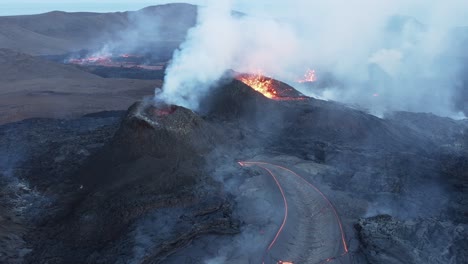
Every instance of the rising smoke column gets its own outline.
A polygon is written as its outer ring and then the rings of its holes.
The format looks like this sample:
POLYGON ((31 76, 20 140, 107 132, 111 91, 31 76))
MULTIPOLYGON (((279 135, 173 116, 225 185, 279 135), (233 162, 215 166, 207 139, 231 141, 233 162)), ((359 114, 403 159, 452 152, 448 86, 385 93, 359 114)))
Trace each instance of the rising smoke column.
POLYGON ((198 108, 199 101, 206 93, 211 85, 215 83, 231 65, 237 40, 235 22, 231 15, 232 5, 231 1, 221 0, 219 1, 212 1, 210 5, 199 9, 198 25, 189 31, 186 42, 174 54, 172 61, 167 69, 162 93, 160 94, 160 98, 169 104, 177 104, 192 109, 198 108))
POLYGON ((285 68, 289 65, 293 65, 297 58, 301 56, 298 52, 298 38, 290 27, 271 18, 247 16, 232 13, 233 8, 232 1, 228 0, 210 1, 206 7, 199 7, 198 25, 189 31, 186 41, 181 45, 180 49, 176 51, 170 64, 166 71, 165 80, 162 93, 157 92, 156 101, 163 101, 169 104, 175 104, 196 110, 200 100, 217 82, 227 70, 233 69, 240 72, 256 72, 260 70, 266 74, 276 75, 281 72, 286 73, 285 68), (280 57, 282 62, 278 62, 280 57))
POLYGON ((359 105, 370 110, 373 114, 383 114, 388 111, 401 110, 420 112, 431 112, 446 116, 454 116, 453 99, 461 64, 460 59, 450 55, 453 48, 449 36, 454 26, 468 24, 464 15, 468 10, 468 2, 456 0, 432 4, 421 0, 406 1, 340 0, 319 1, 315 0, 295 0, 279 2, 265 1, 249 1, 211 0, 206 7, 199 7, 198 25, 190 31, 185 42, 175 54, 166 72, 163 92, 156 98, 170 104, 177 104, 196 110, 200 100, 228 69, 233 69, 240 72, 261 72, 276 79, 288 82, 299 89, 297 81, 307 69, 317 69, 317 80, 321 79, 320 72, 330 73, 339 80, 340 87, 326 87, 325 99, 337 100, 359 105), (249 14, 245 16, 233 16, 231 11, 241 1, 249 14), (401 14, 404 19, 393 19, 401 14), (275 10, 274 5, 282 7, 275 10))

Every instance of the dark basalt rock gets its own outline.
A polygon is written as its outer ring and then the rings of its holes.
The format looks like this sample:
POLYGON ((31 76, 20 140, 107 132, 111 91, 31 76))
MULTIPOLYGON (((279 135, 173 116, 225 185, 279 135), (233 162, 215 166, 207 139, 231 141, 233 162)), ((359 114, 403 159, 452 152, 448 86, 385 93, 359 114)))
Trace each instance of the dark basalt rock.
POLYGON ((313 139, 318 142, 327 142, 359 148, 376 148, 391 151, 413 149, 419 151, 423 151, 434 146, 429 139, 421 137, 414 131, 395 122, 392 123, 362 111, 350 108, 337 103, 324 101, 304 96, 292 87, 279 81, 272 80, 272 84, 278 92, 280 99, 276 100, 267 98, 242 82, 236 79, 236 73, 228 73, 223 82, 218 85, 202 103, 202 113, 211 119, 235 122, 239 120, 250 128, 254 127, 264 132, 258 138, 272 135, 280 140, 282 144, 273 143, 279 146, 291 146, 296 149, 309 148, 304 142, 293 142, 298 140, 313 139))
POLYGON ((366 257, 369 263, 388 263, 392 264, 407 263, 466 263, 468 254, 468 232, 466 225, 458 224, 448 221, 443 221, 435 219, 398 220, 388 215, 380 215, 373 217, 360 219, 355 226, 361 243, 361 251, 366 257))
POLYGON ((110 139, 117 129, 119 121, 124 113, 115 112, 110 116, 91 116, 72 120, 40 119, 30 119, 0 126, 0 263, 41 263, 37 258, 39 252, 35 253, 31 262, 25 261, 24 257, 36 248, 36 242, 51 252, 53 245, 60 242, 43 239, 45 233, 49 237, 55 236, 51 230, 56 230, 60 225, 58 221, 52 220, 66 215, 76 193, 80 191, 80 185, 72 180, 73 173, 82 166, 89 156, 96 153, 103 145, 108 143, 110 139), (50 229, 40 227, 51 225, 50 229))
POLYGON ((228 120, 232 119, 247 118, 254 116, 260 111, 265 111, 272 106, 273 102, 269 99, 263 96, 261 93, 257 92, 250 87, 238 80, 229 78, 221 85, 212 91, 203 101, 200 105, 202 105, 201 112, 211 117, 228 120))
MULTIPOLYGON (((24 147, 33 154, 24 161, 12 167, 12 179, 21 176, 31 183, 31 189, 27 186, 19 199, 27 201, 27 208, 14 218, 0 219, 0 236, 4 226, 11 229, 6 234, 16 238, 7 244, 22 250, 15 253, 15 248, 1 248, 2 260, 20 259, 23 263, 110 263, 138 261, 157 263, 201 234, 231 234, 239 232, 238 222, 231 216, 232 200, 221 193, 220 186, 211 179, 205 169, 204 157, 213 147, 217 137, 206 122, 190 110, 174 106, 155 107, 150 104, 135 103, 123 117, 108 117, 109 113, 89 115, 74 121, 38 120, 29 120, 22 123, 0 127, 0 134, 5 136, 0 143, 6 150, 18 147, 18 143, 33 142, 24 147), (146 231, 144 241, 150 240, 147 244, 139 245, 142 229, 146 231), (170 219, 170 229, 162 228, 162 219, 170 219), (141 256, 133 252, 136 247, 145 253, 141 256), (24 138, 19 131, 27 127, 24 138), (112 127, 105 127, 110 123, 112 127)), ((3 216, 8 217, 15 213, 9 203, 7 208, 0 207, 3 216)), ((5 193, 19 195, 19 191, 14 189, 5 193)), ((5 187, 14 186, 15 182, 5 187)))
POLYGON ((210 125, 192 111, 178 106, 162 106, 156 107, 149 103, 139 102, 130 107, 119 128, 112 140, 102 151, 90 159, 87 166, 79 173, 78 178, 88 187, 101 186, 111 183, 115 185, 128 183, 137 179, 151 179, 155 184, 156 191, 163 193, 171 192, 176 188, 191 186, 200 180, 203 175, 202 169, 204 164, 203 155, 207 154, 213 147, 217 138, 210 125))
POLYGON ((173 155, 181 155, 188 152, 191 157, 196 154, 201 155, 208 152, 215 145, 215 136, 208 123, 192 111, 188 109, 178 106, 155 106, 143 102, 139 102, 130 107, 124 119, 111 144, 111 147, 120 152, 119 154, 128 159, 134 159, 140 156, 147 155, 162 158, 173 155))

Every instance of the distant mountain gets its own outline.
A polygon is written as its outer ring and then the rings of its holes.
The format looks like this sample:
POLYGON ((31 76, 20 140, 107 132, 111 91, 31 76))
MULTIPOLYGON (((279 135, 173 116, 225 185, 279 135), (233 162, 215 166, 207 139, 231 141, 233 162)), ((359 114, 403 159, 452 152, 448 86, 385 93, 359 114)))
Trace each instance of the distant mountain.
POLYGON ((184 40, 187 30, 196 24, 197 7, 189 4, 168 4, 148 7, 137 11, 108 13, 100 13, 80 12, 72 13, 57 11, 36 15, 6 16, 0 17, 0 48, 7 48, 35 55, 44 55, 59 54, 84 49, 99 49, 107 43, 125 38, 129 41, 141 32, 126 34, 135 30, 146 28, 158 37, 152 41, 171 41, 180 43, 184 40))

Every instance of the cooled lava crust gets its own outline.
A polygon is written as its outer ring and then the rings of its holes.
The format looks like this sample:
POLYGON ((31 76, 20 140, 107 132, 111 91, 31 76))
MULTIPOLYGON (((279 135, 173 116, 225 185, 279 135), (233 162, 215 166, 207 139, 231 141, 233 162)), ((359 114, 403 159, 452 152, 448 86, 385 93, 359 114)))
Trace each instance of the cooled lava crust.
POLYGON ((120 127, 109 144, 98 154, 91 159, 86 169, 82 171, 81 176, 89 186, 97 186, 111 182, 133 180, 134 177, 143 177, 160 178, 161 183, 167 182, 167 184, 161 184, 161 192, 169 192, 175 188, 198 182, 204 162, 203 156, 212 149, 217 138, 209 124, 191 110, 178 106, 157 106, 144 102, 138 102, 130 107, 121 123, 120 127), (173 179, 168 179, 161 175, 153 173, 164 164, 166 168, 169 163, 179 170, 179 174, 171 176, 173 179), (178 176, 182 178, 177 180, 178 176))

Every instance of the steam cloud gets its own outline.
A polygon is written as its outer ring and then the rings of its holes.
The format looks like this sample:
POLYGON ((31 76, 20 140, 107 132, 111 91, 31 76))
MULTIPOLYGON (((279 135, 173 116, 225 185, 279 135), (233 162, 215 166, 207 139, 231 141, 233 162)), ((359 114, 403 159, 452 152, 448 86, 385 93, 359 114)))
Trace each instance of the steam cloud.
MULTIPOLYGON (((168 60, 167 55, 174 49, 179 46, 184 39, 186 34, 186 30, 195 23, 196 17, 195 8, 189 5, 180 5, 176 9, 169 5, 161 5, 159 6, 152 6, 138 10, 116 15, 116 19, 120 17, 115 23, 106 26, 107 31, 97 38, 92 40, 91 44, 97 51, 89 55, 92 57, 99 57, 126 54, 143 55, 150 55, 154 58, 162 61, 168 60)), ((74 57, 70 59, 75 59, 78 57, 74 57)))
POLYGON ((468 2, 457 0, 442 2, 416 0, 410 1, 333 0, 327 1, 294 0, 276 4, 266 1, 244 4, 243 9, 249 11, 248 16, 232 13, 239 1, 218 0, 207 2, 206 6, 199 7, 198 25, 190 30, 186 40, 175 53, 171 65, 167 68, 163 92, 157 96, 168 103, 180 105, 197 110, 199 100, 210 90, 228 69, 244 72, 261 71, 265 74, 292 84, 306 94, 318 96, 295 82, 309 68, 317 69, 319 81, 322 73, 330 73, 340 82, 328 84, 325 91, 320 94, 322 98, 342 101, 370 109, 376 115, 391 110, 403 110, 429 112, 452 117, 460 110, 454 109, 454 93, 460 86, 459 76, 462 70, 464 55, 458 52, 453 30, 456 26, 468 25, 465 14, 468 9, 468 2))

